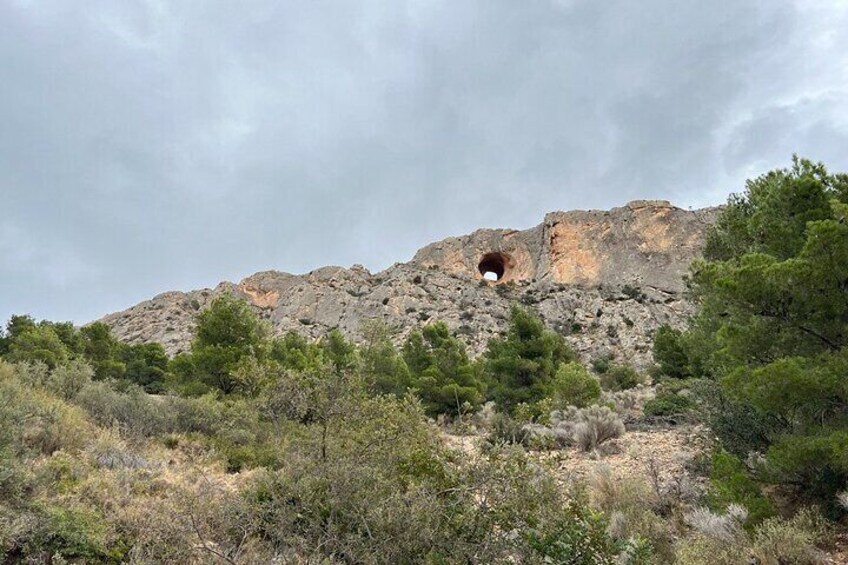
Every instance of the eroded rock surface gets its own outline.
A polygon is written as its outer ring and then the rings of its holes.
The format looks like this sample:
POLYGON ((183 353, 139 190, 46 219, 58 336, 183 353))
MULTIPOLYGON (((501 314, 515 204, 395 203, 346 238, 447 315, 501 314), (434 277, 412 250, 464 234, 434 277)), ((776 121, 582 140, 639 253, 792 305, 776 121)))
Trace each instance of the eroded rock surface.
POLYGON ((425 246, 411 260, 372 275, 365 267, 325 267, 300 276, 270 270, 255 274, 236 284, 225 282, 212 289, 183 292, 169 292, 103 319, 119 338, 130 342, 161 341, 171 355, 189 348, 196 313, 222 292, 244 296, 278 333, 294 330, 316 338, 335 327, 357 341, 364 321, 378 318, 396 329, 399 341, 413 328, 440 319, 459 332, 474 352, 480 352, 489 338, 503 330, 511 303, 533 306, 551 327, 564 334, 586 361, 608 353, 642 367, 649 363, 652 332, 661 324, 682 325, 692 310, 682 293, 684 275, 691 261, 701 253, 706 229, 714 220, 717 208, 686 211, 662 201, 639 201, 607 211, 577 211, 549 213, 541 225, 522 231, 485 229, 425 246))

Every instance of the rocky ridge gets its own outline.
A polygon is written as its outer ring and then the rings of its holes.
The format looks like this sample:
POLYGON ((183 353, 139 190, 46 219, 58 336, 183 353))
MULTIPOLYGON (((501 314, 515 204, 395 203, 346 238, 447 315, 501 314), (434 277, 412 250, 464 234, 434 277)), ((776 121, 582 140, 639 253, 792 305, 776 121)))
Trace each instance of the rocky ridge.
POLYGON ((448 238, 420 249, 413 259, 373 274, 363 267, 324 267, 299 276, 276 271, 259 272, 237 283, 222 282, 213 289, 164 293, 126 310, 103 317, 118 338, 133 343, 156 341, 164 344, 170 355, 189 349, 195 316, 218 294, 231 293, 245 297, 278 334, 292 329, 315 339, 336 327, 355 341, 361 338, 362 323, 377 318, 395 329, 399 341, 413 328, 441 319, 464 338, 471 350, 480 353, 488 339, 502 330, 512 303, 533 306, 550 326, 563 334, 586 361, 607 354, 643 367, 649 362, 652 332, 663 323, 681 327, 692 309, 685 297, 683 277, 691 261, 701 254, 707 228, 715 219, 718 208, 685 211, 664 201, 638 201, 613 209, 548 213, 542 224, 527 230, 482 229, 465 236, 448 238))

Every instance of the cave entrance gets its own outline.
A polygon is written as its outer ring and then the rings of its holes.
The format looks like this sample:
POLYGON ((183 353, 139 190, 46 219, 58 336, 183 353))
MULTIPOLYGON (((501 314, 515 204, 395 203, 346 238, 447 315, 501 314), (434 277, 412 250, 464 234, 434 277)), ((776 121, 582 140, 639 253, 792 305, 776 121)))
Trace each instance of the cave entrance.
POLYGON ((506 273, 509 261, 509 257, 502 253, 486 253, 481 259, 478 265, 478 269, 484 280, 495 282, 501 281, 506 273))

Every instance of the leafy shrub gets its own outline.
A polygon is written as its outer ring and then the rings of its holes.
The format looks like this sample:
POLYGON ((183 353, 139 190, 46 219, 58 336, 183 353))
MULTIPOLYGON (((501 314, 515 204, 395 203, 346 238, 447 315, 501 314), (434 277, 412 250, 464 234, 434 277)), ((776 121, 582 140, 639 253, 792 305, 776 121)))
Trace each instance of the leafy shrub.
POLYGON ((171 396, 165 397, 162 401, 163 411, 167 419, 167 427, 169 431, 179 433, 199 433, 207 435, 214 435, 225 425, 223 407, 222 403, 216 400, 215 394, 210 393, 196 398, 186 398, 171 396))
POLYGON ((49 390, 61 398, 67 400, 71 400, 83 389, 85 385, 91 382, 94 375, 94 370, 83 360, 76 359, 57 367, 51 371, 47 380, 46 385, 49 390))
POLYGON ((128 469, 145 468, 150 465, 143 457, 131 450, 123 440, 113 432, 104 431, 97 438, 86 450, 86 454, 97 467, 111 469, 128 469))
POLYGON ((661 505, 657 494, 644 479, 632 477, 614 477, 607 466, 601 466, 590 476, 589 487, 592 504, 610 517, 606 532, 619 543, 630 543, 635 549, 639 547, 639 540, 646 540, 650 547, 650 555, 641 555, 642 561, 635 560, 635 554, 629 562, 641 563, 672 562, 674 532, 671 523, 658 514, 661 505))
MULTIPOLYGON (((470 360, 464 346, 444 322, 436 322, 411 333, 403 345, 403 359, 409 373, 409 386, 415 389, 429 415, 434 416, 444 413, 449 414, 458 414, 462 412, 462 406, 467 403, 474 407, 479 405, 483 399, 484 385, 480 377, 477 365, 470 360)), ((395 370, 401 378, 406 378, 403 371, 395 366, 395 370)))
POLYGON ((643 408, 644 415, 648 417, 668 417, 685 415, 693 410, 695 406, 691 396, 677 393, 666 392, 646 401, 643 408))
POLYGON ((743 555, 749 562, 767 565, 813 565, 822 562, 822 554, 815 546, 823 541, 827 528, 819 515, 808 509, 801 509, 791 519, 773 518, 765 520, 749 536, 742 527, 745 517, 745 509, 737 505, 732 505, 725 514, 715 514, 705 509, 698 509, 686 514, 686 521, 698 533, 679 544, 676 562, 688 565, 706 565, 710 564, 735 565, 743 555))
POLYGON ((597 374, 603 374, 607 372, 610 368, 612 364, 611 356, 605 355, 592 359, 591 363, 591 367, 593 371, 597 374))
POLYGON ((115 540, 101 514, 89 506, 77 503, 72 504, 50 505, 38 509, 38 520, 32 531, 28 532, 23 543, 22 552, 24 556, 48 560, 58 557, 71 560, 81 560, 89 562, 105 562, 119 560, 122 554, 121 544, 114 544, 115 540))
POLYGON ((90 382, 77 395, 73 401, 86 410, 92 419, 99 425, 105 427, 118 426, 124 434, 140 438, 149 437, 162 432, 166 429, 166 417, 159 402, 146 395, 140 387, 132 386, 125 392, 119 392, 115 390, 106 382, 90 382))
POLYGON ((575 362, 561 364, 557 372, 552 387, 552 396, 554 407, 563 408, 570 405, 580 408, 596 403, 600 399, 601 389, 599 381, 581 365, 575 362))
POLYGON ((674 378, 686 378, 690 373, 688 366, 688 358, 684 347, 681 342, 682 332, 667 325, 663 325, 658 328, 654 338, 653 351, 654 360, 658 365, 660 374, 674 378))
POLYGON ((511 411, 518 405, 524 403, 531 405, 551 395, 551 389, 557 370, 561 364, 577 360, 577 355, 567 344, 562 336, 545 328, 540 318, 530 311, 515 307, 511 310, 509 325, 505 336, 491 339, 484 354, 484 365, 486 374, 491 382, 490 396, 502 410, 511 411))
POLYGON ((654 397, 654 392, 652 388, 640 385, 635 388, 616 392, 604 391, 601 398, 603 404, 611 407, 620 417, 638 417, 642 412, 643 406, 646 401, 654 397))
POLYGON ((31 450, 48 455, 59 450, 72 452, 80 450, 90 436, 93 430, 84 413, 78 408, 58 399, 43 388, 35 388, 21 383, 17 375, 17 368, 0 360, 0 452, 5 447, 19 453, 31 450))
POLYGON ((644 384, 644 378, 629 365, 617 364, 609 367, 607 371, 601 374, 600 378, 600 382, 604 389, 612 391, 620 391, 634 388, 640 384, 644 384))
POLYGON ((492 417, 489 431, 487 437, 487 441, 491 444, 495 445, 504 444, 517 444, 526 445, 531 435, 531 431, 525 428, 526 422, 519 421, 508 414, 498 412, 492 417))

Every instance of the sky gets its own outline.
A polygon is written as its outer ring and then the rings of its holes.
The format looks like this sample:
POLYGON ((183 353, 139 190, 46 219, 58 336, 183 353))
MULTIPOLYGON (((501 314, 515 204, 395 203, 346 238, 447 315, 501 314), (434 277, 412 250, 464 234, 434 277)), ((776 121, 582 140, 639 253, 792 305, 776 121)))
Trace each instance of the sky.
POLYGON ((300 273, 321 266, 363 264, 374 272, 409 258, 425 244, 482 227, 531 228, 549 211, 620 206, 633 199, 667 199, 684 208, 719 204, 755 175, 790 163, 793 152, 848 172, 848 0, 761 1, 643 0, 239 0, 0 0, 0 321, 15 313, 85 323, 163 292, 207 287, 269 269, 300 273))

